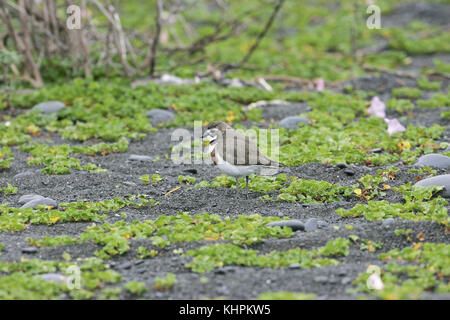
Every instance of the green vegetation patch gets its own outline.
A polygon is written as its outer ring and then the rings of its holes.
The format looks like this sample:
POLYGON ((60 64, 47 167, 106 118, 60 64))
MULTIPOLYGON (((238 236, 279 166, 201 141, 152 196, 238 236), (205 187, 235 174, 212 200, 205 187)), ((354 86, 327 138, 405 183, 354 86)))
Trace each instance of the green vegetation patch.
POLYGON ((409 100, 403 99, 399 99, 391 98, 393 99, 388 100, 386 104, 386 107, 399 113, 403 114, 411 112, 413 110, 414 106, 409 100))
POLYGON ((450 105, 450 92, 445 93, 435 93, 430 99, 426 100, 418 100, 417 103, 418 106, 424 108, 438 108, 449 107, 450 105))
POLYGON ((406 299, 420 299, 423 294, 427 292, 434 292, 446 294, 450 293, 450 287, 448 284, 448 277, 450 274, 450 245, 443 243, 417 243, 412 246, 401 249, 397 248, 385 253, 379 255, 379 259, 383 261, 390 261, 381 272, 381 279, 384 285, 383 290, 370 290, 367 286, 367 280, 370 275, 369 273, 361 273, 354 282, 356 288, 352 291, 353 293, 360 292, 368 293, 378 298, 391 300, 406 299), (395 261, 401 261, 397 264, 395 261))
POLYGON ((286 267, 292 264, 300 264, 302 268, 309 268, 339 264, 338 260, 320 257, 321 256, 327 256, 336 257, 349 255, 350 240, 339 238, 330 241, 323 247, 309 251, 303 249, 297 248, 284 251, 275 251, 265 254, 259 254, 257 250, 244 249, 232 244, 215 244, 188 251, 186 255, 194 257, 193 261, 185 265, 195 272, 201 273, 213 270, 213 269, 228 265, 249 266, 267 268, 275 268, 286 267))
POLYGON ((311 162, 332 163, 343 162, 349 164, 354 163, 370 165, 380 165, 392 163, 401 160, 408 164, 413 163, 422 153, 430 153, 442 148, 434 140, 439 138, 445 130, 444 126, 434 125, 428 128, 408 125, 406 131, 389 135, 387 131, 387 125, 382 119, 374 117, 361 117, 367 114, 368 103, 360 98, 349 96, 326 93, 307 102, 315 109, 305 116, 312 119, 311 124, 303 126, 299 129, 290 131, 280 128, 279 148, 280 162, 286 165, 299 165, 311 162), (381 148, 383 153, 372 153, 371 149, 381 148))
POLYGON ((305 203, 319 203, 339 201, 342 200, 342 197, 349 196, 353 193, 353 189, 345 186, 341 186, 323 181, 300 179, 298 179, 290 183, 288 187, 281 190, 282 193, 278 196, 278 199, 286 201, 295 201, 299 200, 305 203))
POLYGON ((435 91, 440 89, 442 85, 442 82, 438 81, 431 81, 427 78, 426 77, 422 77, 417 80, 417 84, 420 89, 425 90, 431 91, 435 91))
POLYGON ((100 288, 108 284, 112 284, 121 281, 122 276, 114 271, 109 269, 108 265, 103 264, 101 260, 97 258, 89 258, 75 262, 44 261, 36 259, 19 262, 0 262, 0 271, 3 275, 0 279, 0 299, 9 300, 36 300, 61 299, 62 295, 66 294, 73 299, 88 299, 93 298, 100 288), (46 281, 39 276, 48 273, 57 273, 65 276, 68 281, 67 283, 46 281))
POLYGON ((438 53, 436 52, 446 53, 450 52, 450 34, 447 32, 443 32, 434 36, 423 37, 423 38, 412 37, 409 31, 397 28, 392 30, 392 37, 390 41, 390 47, 394 49, 403 51, 413 55, 425 54, 438 53))
MULTIPOLYGON (((42 224, 51 225, 60 222, 80 222, 101 221, 107 218, 106 213, 113 212, 128 206, 140 207, 155 203, 154 199, 148 200, 146 196, 130 196, 128 200, 117 197, 113 199, 96 202, 86 202, 80 201, 68 203, 61 203, 58 210, 45 206, 39 206, 35 209, 31 208, 26 208, 22 209, 10 207, 8 203, 0 205, 0 232, 7 231, 20 231, 25 229, 30 224, 42 224)), ((47 244, 51 241, 64 242, 67 238, 62 237, 55 241, 47 238, 43 241, 43 245, 47 244)))
MULTIPOLYGON (((173 243, 179 242, 229 240, 236 244, 251 244, 259 242, 263 239, 271 237, 280 238, 287 238, 293 235, 291 228, 265 228, 266 223, 281 220, 276 217, 262 217, 258 215, 242 216, 233 219, 228 217, 222 219, 219 215, 205 213, 192 216, 187 213, 181 213, 175 216, 160 215, 156 220, 135 221, 128 223, 122 220, 115 223, 106 223, 89 227, 80 235, 79 239, 65 236, 53 237, 54 238, 45 237, 41 239, 28 239, 30 244, 40 246, 59 245, 91 241, 104 247, 94 254, 106 260, 111 256, 122 254, 130 250, 131 239, 150 239, 153 245, 159 248, 163 248, 173 243)), ((153 257, 159 253, 155 250, 148 250, 144 247, 139 247, 137 255, 141 258, 153 257)))
POLYGON ((17 194, 18 190, 18 188, 8 183, 7 182, 7 186, 2 188, 0 186, 0 193, 2 192, 5 194, 3 195, 8 195, 17 194))
POLYGON ((154 289, 164 291, 171 290, 176 283, 178 282, 175 275, 172 273, 168 273, 165 278, 155 278, 153 287, 154 289))
POLYGON ((0 148, 0 171, 4 169, 6 169, 10 167, 11 163, 14 159, 14 157, 12 153, 11 154, 11 149, 7 147, 3 147, 5 148, 0 148))
POLYGON ((410 87, 402 87, 400 88, 394 88, 392 91, 393 96, 396 98, 403 98, 416 99, 421 97, 423 95, 422 94, 421 90, 416 88, 410 87))
POLYGON ((72 147, 67 144, 51 146, 46 144, 32 144, 20 146, 20 150, 28 152, 32 155, 27 162, 30 165, 42 165, 46 166, 41 171, 42 173, 49 174, 70 174, 70 169, 85 170, 93 172, 105 172, 107 171, 91 163, 81 166, 81 160, 69 156, 73 154, 81 154, 93 156, 98 155, 106 155, 110 153, 125 152, 128 150, 128 143, 127 139, 123 138, 115 143, 101 143, 88 146, 76 146, 72 147))
POLYGON ((351 209, 347 210, 341 208, 336 210, 337 214, 343 217, 358 217, 362 216, 369 221, 377 221, 389 218, 396 218, 419 221, 419 220, 434 221, 447 225, 449 221, 446 206, 448 203, 445 199, 439 196, 433 197, 437 193, 443 188, 431 186, 429 187, 411 187, 410 183, 393 189, 403 194, 404 203, 390 203, 386 201, 370 201, 366 204, 358 204, 351 209))
MULTIPOLYGON (((278 195, 278 200, 291 202, 300 201, 306 203, 319 203, 339 201, 344 197, 349 196, 353 193, 353 189, 345 186, 341 186, 323 181, 310 180, 293 177, 287 178, 286 174, 280 174, 276 176, 266 176, 250 175, 249 180, 248 189, 256 192, 267 193, 278 190, 282 193, 278 195)), ((236 179, 233 177, 222 174, 214 178, 213 182, 202 181, 194 187, 236 187, 236 179)), ((244 178, 239 178, 239 188, 245 188, 245 182, 244 178)))

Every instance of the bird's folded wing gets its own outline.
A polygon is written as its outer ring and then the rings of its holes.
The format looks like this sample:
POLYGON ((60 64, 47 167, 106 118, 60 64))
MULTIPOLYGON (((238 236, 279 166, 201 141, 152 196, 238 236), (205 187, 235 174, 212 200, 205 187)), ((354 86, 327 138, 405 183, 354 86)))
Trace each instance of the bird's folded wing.
POLYGON ((225 161, 234 165, 258 165, 277 166, 278 163, 268 158, 259 151, 255 142, 247 136, 235 130, 226 130, 222 137, 218 141, 216 149, 222 156, 225 161))

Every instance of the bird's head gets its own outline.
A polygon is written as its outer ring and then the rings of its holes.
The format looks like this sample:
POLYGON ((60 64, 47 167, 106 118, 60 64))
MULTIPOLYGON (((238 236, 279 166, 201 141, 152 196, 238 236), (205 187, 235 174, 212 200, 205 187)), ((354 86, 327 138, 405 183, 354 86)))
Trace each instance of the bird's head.
POLYGON ((203 134, 202 138, 207 140, 211 143, 218 139, 217 138, 219 134, 223 134, 227 129, 232 129, 232 127, 226 123, 221 121, 217 121, 209 124, 206 128, 203 134))

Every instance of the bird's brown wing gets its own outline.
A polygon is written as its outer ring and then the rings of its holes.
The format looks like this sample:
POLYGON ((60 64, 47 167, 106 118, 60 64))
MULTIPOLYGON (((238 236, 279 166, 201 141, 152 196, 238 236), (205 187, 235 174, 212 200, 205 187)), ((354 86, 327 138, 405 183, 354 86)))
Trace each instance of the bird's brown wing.
POLYGON ((225 161, 234 165, 258 165, 277 166, 278 163, 263 155, 259 150, 255 142, 247 136, 235 130, 225 130, 222 136, 218 138, 217 144, 215 149, 225 161))

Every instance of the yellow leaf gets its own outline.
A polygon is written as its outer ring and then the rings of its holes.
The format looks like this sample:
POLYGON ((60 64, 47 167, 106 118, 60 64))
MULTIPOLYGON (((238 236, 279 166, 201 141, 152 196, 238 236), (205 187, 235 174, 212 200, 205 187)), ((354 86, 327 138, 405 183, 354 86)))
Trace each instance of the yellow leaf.
POLYGON ((231 111, 228 111, 228 117, 227 115, 226 120, 229 124, 230 123, 234 120, 235 116, 233 112, 234 111, 229 110, 231 111))
POLYGON ((401 151, 406 150, 411 148, 411 144, 407 141, 399 141, 401 142, 397 143, 397 147, 399 151, 401 151))
POLYGON ((358 195, 361 195, 362 194, 362 190, 358 188, 354 190, 354 193, 358 195))
POLYGON ((382 190, 386 190, 391 189, 391 186, 390 186, 386 184, 384 184, 382 188, 382 190))
POLYGON ((422 245, 422 243, 420 242, 418 243, 413 243, 414 249, 414 250, 418 250, 422 245))
POLYGON ((57 222, 60 218, 61 217, 50 217, 50 220, 53 224, 57 222))

